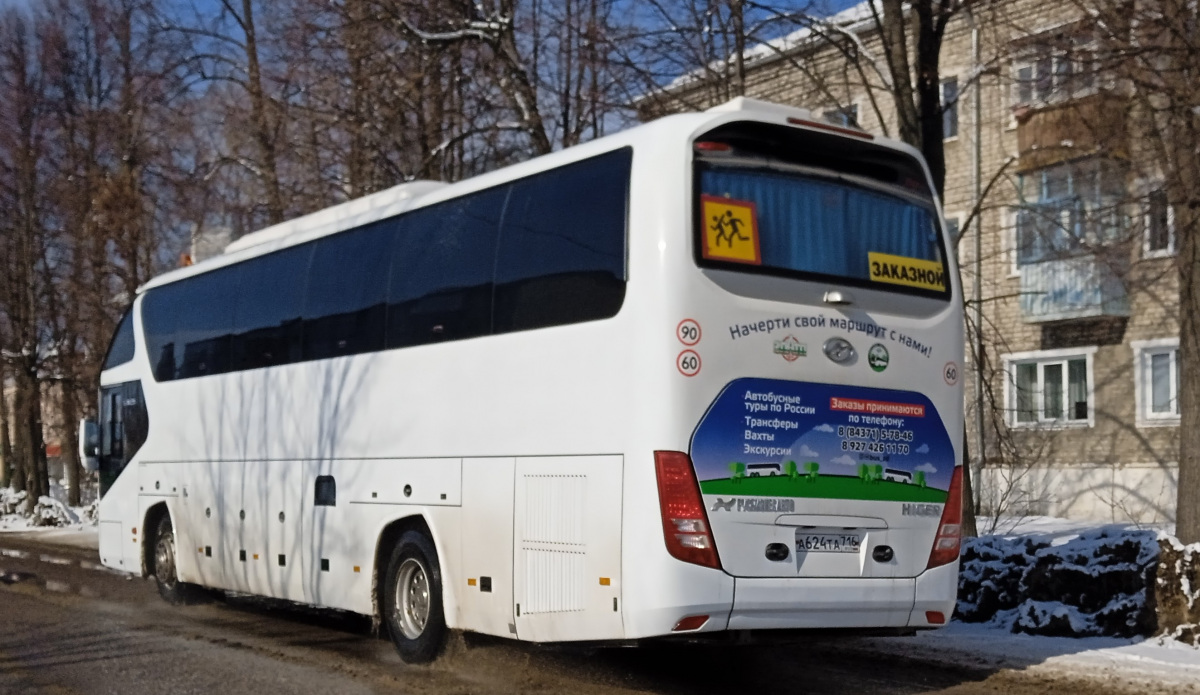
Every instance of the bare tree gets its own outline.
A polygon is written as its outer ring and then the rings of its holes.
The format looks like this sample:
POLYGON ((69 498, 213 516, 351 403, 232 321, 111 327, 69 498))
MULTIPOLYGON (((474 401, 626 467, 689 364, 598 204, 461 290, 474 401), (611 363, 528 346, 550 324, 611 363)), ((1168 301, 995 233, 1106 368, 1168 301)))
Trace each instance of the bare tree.
POLYGON ((1131 98, 1130 127, 1139 135, 1132 156, 1134 165, 1161 181, 1171 217, 1176 247, 1175 267, 1179 281, 1179 408, 1180 416, 1176 516, 1176 535, 1185 543, 1200 542, 1200 89, 1200 15, 1195 4, 1186 0, 1137 0, 1130 2, 1079 0, 1080 8, 1093 18, 1103 58, 1127 86, 1131 98))

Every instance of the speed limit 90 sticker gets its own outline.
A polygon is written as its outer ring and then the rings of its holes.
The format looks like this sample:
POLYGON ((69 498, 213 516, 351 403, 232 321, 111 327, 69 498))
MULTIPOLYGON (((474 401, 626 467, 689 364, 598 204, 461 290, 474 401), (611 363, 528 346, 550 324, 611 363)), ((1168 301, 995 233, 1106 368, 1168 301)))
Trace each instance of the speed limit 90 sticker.
POLYGON ((688 346, 694 346, 700 341, 701 335, 701 328, 698 322, 692 319, 684 319, 677 325, 676 334, 681 343, 688 346))
POLYGON ((676 365, 680 373, 688 377, 694 376, 699 373, 701 366, 701 360, 699 355, 693 350, 683 350, 677 357, 676 365))

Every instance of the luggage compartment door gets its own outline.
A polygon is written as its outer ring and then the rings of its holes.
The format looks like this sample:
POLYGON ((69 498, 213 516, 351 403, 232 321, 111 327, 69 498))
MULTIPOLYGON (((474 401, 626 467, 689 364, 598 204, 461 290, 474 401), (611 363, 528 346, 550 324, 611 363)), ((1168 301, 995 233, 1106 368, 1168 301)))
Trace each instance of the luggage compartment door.
POLYGON ((517 459, 514 514, 514 612, 518 638, 537 642, 622 638, 621 602, 622 456, 593 456, 589 457, 545 457, 517 459))

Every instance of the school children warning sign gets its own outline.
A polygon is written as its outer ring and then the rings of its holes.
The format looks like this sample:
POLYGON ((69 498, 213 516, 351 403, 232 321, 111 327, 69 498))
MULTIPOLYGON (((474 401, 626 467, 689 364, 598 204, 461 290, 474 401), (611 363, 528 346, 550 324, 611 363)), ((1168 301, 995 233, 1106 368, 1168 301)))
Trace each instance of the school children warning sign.
POLYGON ((703 194, 701 198, 701 219, 703 226, 703 257, 707 259, 760 265, 762 261, 760 247, 755 204, 751 201, 744 201, 703 194))

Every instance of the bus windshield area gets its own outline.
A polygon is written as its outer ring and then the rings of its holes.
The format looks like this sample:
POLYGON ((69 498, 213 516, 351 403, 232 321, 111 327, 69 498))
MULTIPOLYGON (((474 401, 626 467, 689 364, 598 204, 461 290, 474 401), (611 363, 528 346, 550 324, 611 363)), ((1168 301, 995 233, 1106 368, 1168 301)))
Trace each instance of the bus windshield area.
POLYGON ((834 175, 829 177, 762 163, 745 165, 699 161, 697 171, 697 212, 699 240, 698 255, 702 266, 767 273, 948 298, 949 290, 936 211, 931 200, 899 191, 895 193, 834 175))

